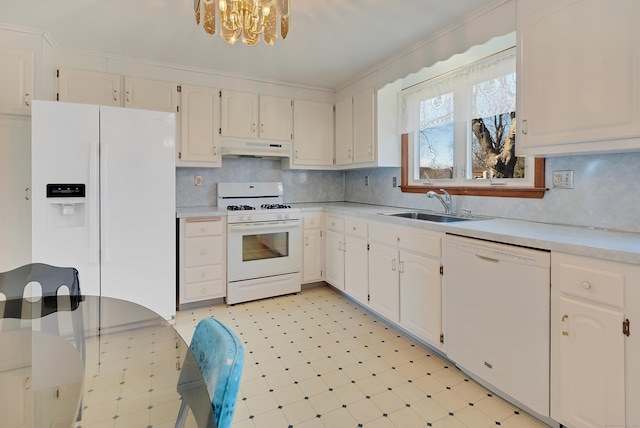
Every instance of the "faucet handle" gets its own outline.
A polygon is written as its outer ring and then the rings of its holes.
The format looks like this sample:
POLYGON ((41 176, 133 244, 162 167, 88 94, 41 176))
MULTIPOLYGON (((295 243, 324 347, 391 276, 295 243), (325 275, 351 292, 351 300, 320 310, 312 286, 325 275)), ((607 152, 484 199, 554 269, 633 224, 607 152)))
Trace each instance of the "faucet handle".
POLYGON ((451 195, 444 189, 440 189, 441 193, 442 191, 445 196, 445 200, 448 202, 451 202, 451 195))

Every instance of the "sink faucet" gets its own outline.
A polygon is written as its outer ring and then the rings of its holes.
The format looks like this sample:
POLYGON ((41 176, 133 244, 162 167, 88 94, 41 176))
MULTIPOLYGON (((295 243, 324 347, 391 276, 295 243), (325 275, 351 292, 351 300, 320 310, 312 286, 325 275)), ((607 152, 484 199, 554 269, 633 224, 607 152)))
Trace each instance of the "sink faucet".
POLYGON ((452 198, 450 194, 444 189, 439 190, 444 193, 444 197, 434 191, 428 191, 425 195, 429 198, 437 198, 442 204, 445 210, 445 214, 452 214, 452 198))

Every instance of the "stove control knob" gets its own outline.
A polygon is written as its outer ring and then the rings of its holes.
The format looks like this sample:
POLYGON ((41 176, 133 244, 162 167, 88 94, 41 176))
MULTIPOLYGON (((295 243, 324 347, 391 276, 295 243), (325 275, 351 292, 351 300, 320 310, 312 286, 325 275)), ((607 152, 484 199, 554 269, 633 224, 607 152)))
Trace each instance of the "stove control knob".
POLYGON ((284 215, 285 219, 289 219, 290 215, 289 217, 289 214, 286 214, 284 215))

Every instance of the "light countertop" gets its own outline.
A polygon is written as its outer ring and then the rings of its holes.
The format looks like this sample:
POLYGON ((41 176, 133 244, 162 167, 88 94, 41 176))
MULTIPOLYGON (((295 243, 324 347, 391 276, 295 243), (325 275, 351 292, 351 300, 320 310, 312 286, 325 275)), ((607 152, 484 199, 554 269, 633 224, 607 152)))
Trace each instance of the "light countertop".
MULTIPOLYGON (((314 203, 292 204, 293 207, 300 208, 302 212, 315 211, 353 216, 369 221, 383 222, 389 225, 408 226, 434 231, 454 234, 522 246, 636 264, 640 264, 640 233, 625 232, 532 222, 528 221, 499 218, 478 219, 449 223, 439 223, 380 215, 386 213, 413 211, 425 211, 413 209, 342 202, 331 202, 329 203, 314 203)), ((182 218, 226 216, 226 209, 213 206, 205 207, 184 207, 176 209, 176 217, 182 218)))

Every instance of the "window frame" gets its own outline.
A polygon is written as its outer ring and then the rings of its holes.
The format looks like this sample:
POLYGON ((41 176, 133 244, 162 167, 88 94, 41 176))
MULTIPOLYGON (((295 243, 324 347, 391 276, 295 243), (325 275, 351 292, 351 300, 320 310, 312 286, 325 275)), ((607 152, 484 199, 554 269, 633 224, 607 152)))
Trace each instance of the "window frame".
POLYGON ((550 189, 545 187, 545 158, 533 158, 534 169, 533 186, 519 186, 499 185, 478 186, 448 185, 441 181, 431 184, 419 185, 409 185, 409 135, 405 133, 401 135, 401 179, 400 188, 403 193, 426 193, 431 190, 436 191, 443 189, 452 195, 477 196, 505 197, 522 198, 535 198, 540 199, 544 197, 545 192, 550 189))

